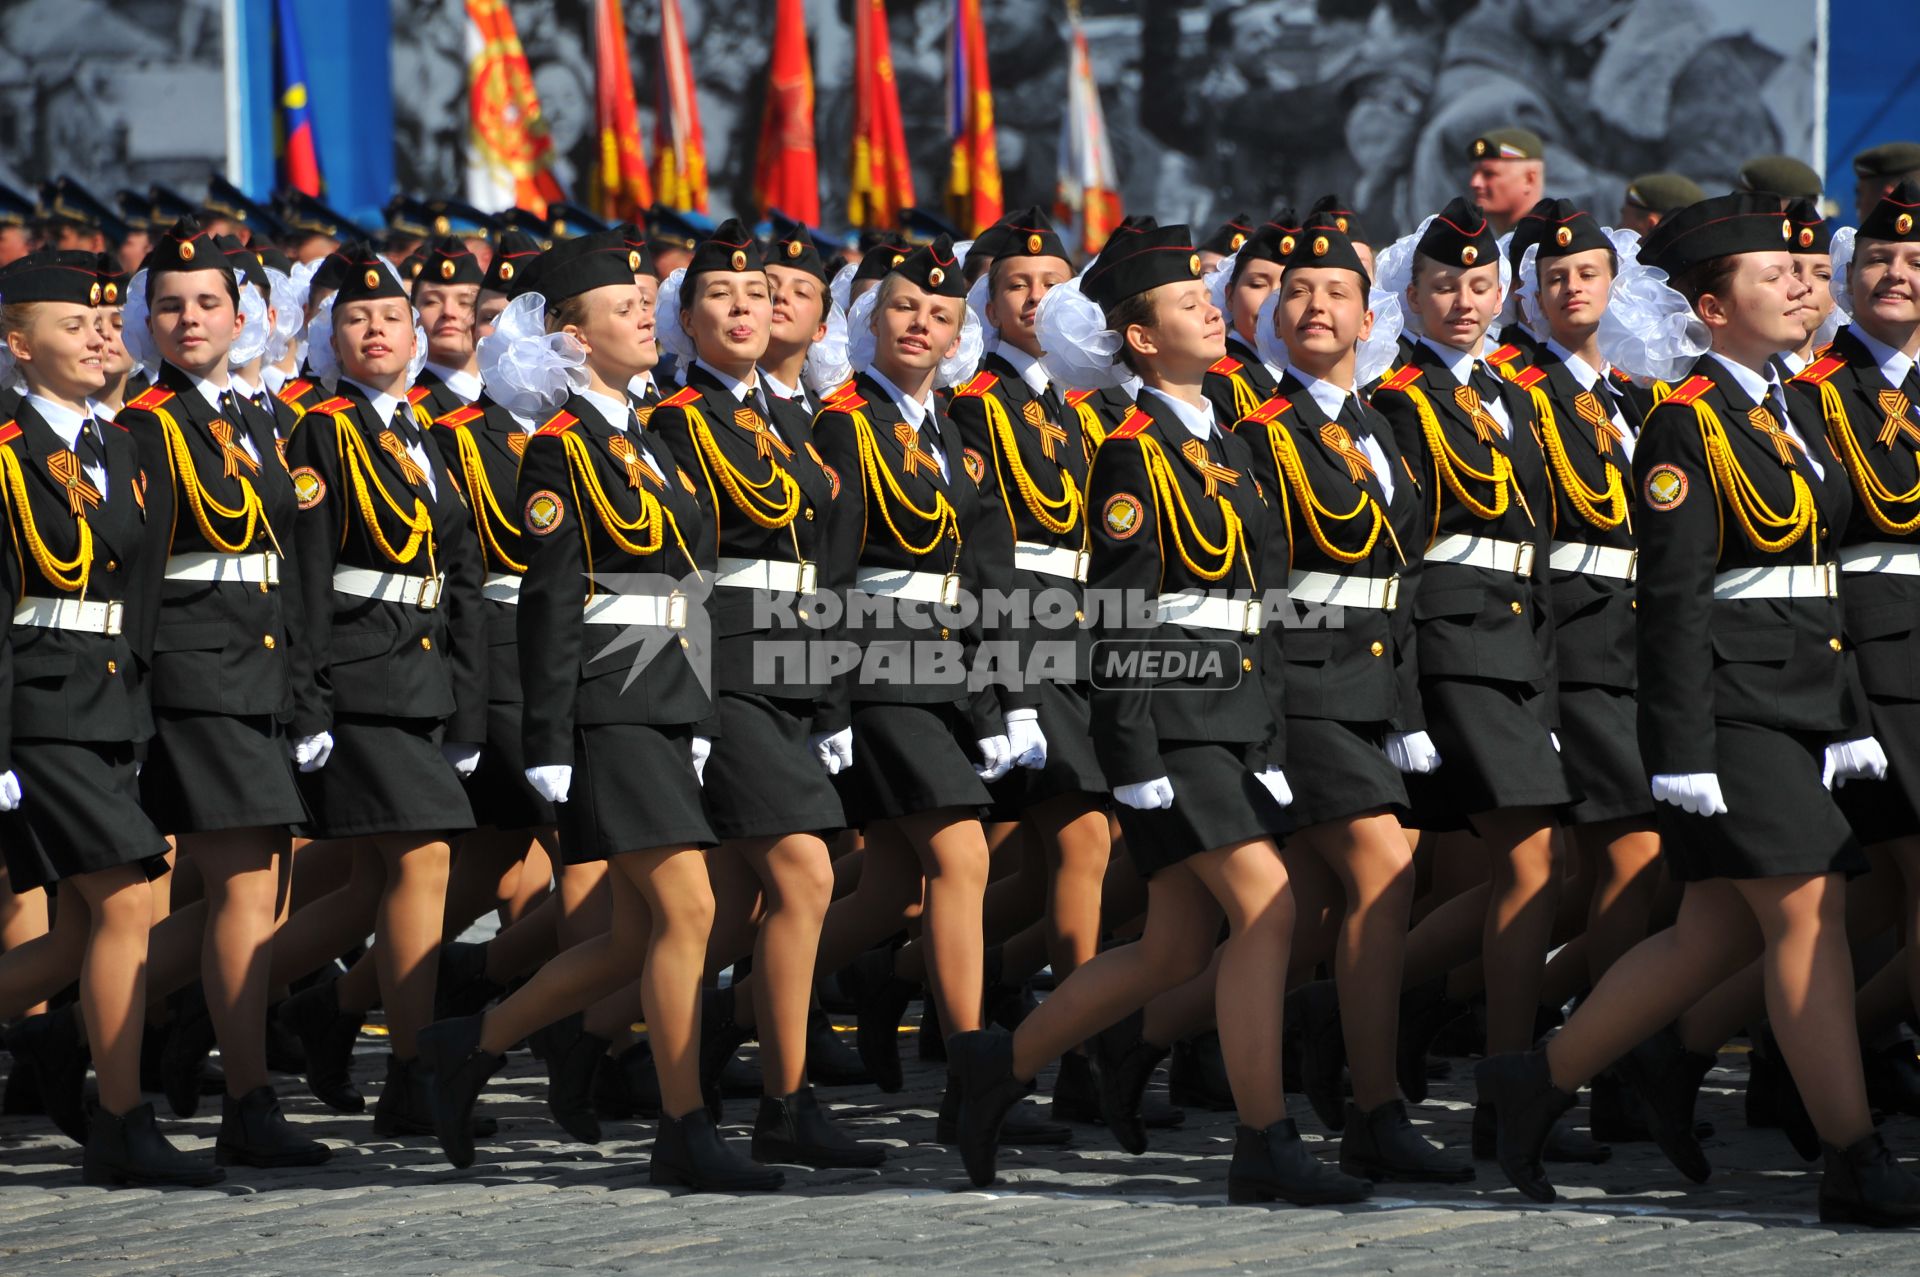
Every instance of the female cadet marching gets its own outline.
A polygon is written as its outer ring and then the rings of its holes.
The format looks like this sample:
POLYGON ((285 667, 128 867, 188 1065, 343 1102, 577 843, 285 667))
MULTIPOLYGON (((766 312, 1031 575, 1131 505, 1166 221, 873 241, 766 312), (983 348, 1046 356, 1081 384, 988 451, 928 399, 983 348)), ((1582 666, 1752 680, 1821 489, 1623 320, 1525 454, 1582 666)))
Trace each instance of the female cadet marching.
MULTIPOLYGON (((23 379, 25 392, 0 430, 0 510, 7 532, 0 555, 0 582, 12 619, 0 648, 0 686, 6 696, 0 731, 0 843, 15 892, 46 886, 58 902, 53 929, 39 942, 0 955, 0 1015, 15 1015, 79 979, 78 1010, 99 1082, 99 1104, 89 1117, 76 1084, 65 1096, 43 1083, 49 1114, 67 1135, 84 1145, 83 1176, 89 1184, 212 1184, 224 1172, 174 1148, 156 1126, 153 1105, 142 1100, 139 1072, 153 880, 167 873, 165 840, 138 804, 136 748, 153 734, 145 689, 136 683, 136 643, 159 588, 160 550, 150 538, 145 483, 133 438, 93 416, 88 398, 105 383, 96 314, 104 289, 92 253, 41 251, 20 259, 0 273, 0 331, 7 363, 23 379)), ((76 1013, 64 1011, 32 1019, 13 1034, 9 1046, 44 1079, 85 1073, 76 1013)))
POLYGON ((1294 241, 1300 226, 1290 207, 1279 212, 1245 236, 1234 234, 1239 241, 1232 256, 1219 306, 1228 325, 1225 354, 1208 372, 1205 390, 1219 420, 1225 424, 1243 418, 1274 396, 1278 370, 1264 362, 1258 353, 1257 324, 1263 305, 1279 283, 1286 256, 1279 245, 1294 241))
POLYGON ((1856 721, 1839 595, 1852 582, 1840 573, 1832 527, 1845 525, 1846 488, 1824 477, 1834 458, 1815 453, 1779 382, 1774 357, 1802 341, 1806 284, 1796 279, 1787 246, 1792 227, 1773 198, 1739 193, 1700 202, 1665 219, 1642 247, 1641 261, 1660 272, 1632 291, 1657 301, 1618 317, 1642 334, 1670 333, 1689 312, 1710 335, 1710 348, 1652 412, 1635 452, 1635 476, 1641 495, 1637 591, 1639 728, 1667 869, 1685 888, 1677 922, 1620 958, 1544 1050, 1491 1055, 1475 1070, 1481 1104, 1496 1111, 1498 1160, 1514 1186, 1537 1201, 1555 1198, 1539 1159, 1552 1124, 1599 1069, 1613 1063, 1640 1095, 1651 1134, 1678 1168, 1697 1183, 1711 1171, 1692 1124, 1693 1077, 1674 1065, 1673 1017, 1758 955, 1763 961, 1770 1021, 1826 1152, 1818 1203, 1822 1220, 1887 1225, 1920 1223, 1920 1181, 1902 1167, 1874 1128, 1862 1078, 1846 930, 1844 875, 1865 868, 1859 844, 1827 789, 1834 781, 1885 771, 1871 723, 1856 721))

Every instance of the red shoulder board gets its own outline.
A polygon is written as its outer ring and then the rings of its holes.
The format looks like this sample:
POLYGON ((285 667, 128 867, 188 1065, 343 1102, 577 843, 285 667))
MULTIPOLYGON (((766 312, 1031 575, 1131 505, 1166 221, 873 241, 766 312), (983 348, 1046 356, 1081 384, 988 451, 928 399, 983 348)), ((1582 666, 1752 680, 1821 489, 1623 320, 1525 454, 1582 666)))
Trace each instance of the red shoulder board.
POLYGON ((689 386, 683 388, 656 406, 663 408, 673 408, 684 407, 693 403, 700 397, 700 393, 696 388, 689 386))
POLYGON ((1247 420, 1262 423, 1269 423, 1291 407, 1290 399, 1277 395, 1268 399, 1247 416, 1247 420))
POLYGON ((1380 389, 1403 391, 1412 385, 1422 374, 1419 368, 1411 364, 1407 364, 1394 371, 1380 383, 1380 389))
POLYGON ((315 405, 310 411, 323 414, 333 414, 352 407, 352 400, 343 396, 336 396, 315 405))
POLYGON ((1690 404, 1713 387, 1714 383, 1705 376, 1695 375, 1674 389, 1663 402, 1667 403, 1690 404))
POLYGON ((1131 439, 1136 437, 1146 429, 1152 419, 1136 407, 1129 407, 1127 414, 1115 429, 1107 435, 1108 440, 1119 439, 1131 439))
POLYGON ((1225 356, 1208 368, 1208 372, 1229 376, 1240 371, 1244 365, 1230 356, 1225 356))
POLYGON ((151 411, 158 408, 174 397, 174 392, 164 386, 152 386, 127 404, 127 407, 147 411, 151 411))
POLYGON ((994 374, 984 370, 979 372, 963 387, 956 392, 957 397, 981 397, 997 383, 999 378, 994 374))
POLYGON ((484 409, 473 405, 463 405, 436 419, 433 424, 451 429, 456 429, 484 416, 484 409))
POLYGON ((831 390, 821 397, 823 403, 830 404, 840 398, 854 393, 855 381, 850 378, 831 390))
POLYGON ((854 389, 851 382, 845 388, 823 406, 823 411, 849 412, 865 408, 869 405, 854 389))
POLYGON ((10 420, 0 425, 0 446, 9 445, 21 436, 23 430, 14 421, 10 420))
POLYGON ((430 388, 416 385, 407 392, 406 398, 409 404, 416 406, 431 394, 430 388))
POLYGON ((1837 357, 1827 356, 1811 364, 1791 380, 1813 384, 1819 384, 1824 382, 1845 365, 1845 361, 1837 357))
POLYGON ((1510 380, 1522 389, 1530 390, 1547 377, 1547 373, 1544 369, 1537 367, 1531 367, 1512 375, 1510 380))
POLYGON ((1091 397, 1093 391, 1089 389, 1068 391, 1064 398, 1065 403, 1069 406, 1077 407, 1091 397))
POLYGON ((537 430, 536 434, 543 436, 553 436, 563 434, 577 422, 578 418, 563 410, 556 413, 537 430))
POLYGON ((1522 357, 1523 353, 1518 346, 1511 344, 1504 344, 1486 356, 1486 360, 1489 364, 1498 365, 1515 361, 1522 357))
POLYGON ((313 382, 306 380, 296 379, 283 385, 276 397, 285 403, 292 404, 298 399, 313 388, 313 382))

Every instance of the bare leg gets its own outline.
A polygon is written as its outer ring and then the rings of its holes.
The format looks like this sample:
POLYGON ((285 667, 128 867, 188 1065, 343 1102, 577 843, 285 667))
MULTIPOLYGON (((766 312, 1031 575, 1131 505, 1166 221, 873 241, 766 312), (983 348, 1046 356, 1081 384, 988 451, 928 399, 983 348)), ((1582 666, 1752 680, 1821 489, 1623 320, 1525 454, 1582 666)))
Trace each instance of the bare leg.
POLYGON ((60 913, 83 902, 90 924, 80 978, 80 1004, 98 1082, 100 1104, 107 1112, 123 1116, 142 1103, 139 1075, 140 1046, 144 1027, 146 946, 152 919, 152 888, 140 867, 131 865, 80 875, 61 883, 62 894, 71 886, 72 895, 60 903, 60 913))
POLYGON ((450 860, 449 846, 443 841, 416 843, 412 835, 391 835, 374 840, 386 866, 386 887, 379 910, 374 948, 363 961, 375 960, 393 1055, 407 1061, 415 1057, 415 1033, 431 1021, 450 860))
MULTIPOLYGON (((40 887, 17 895, 12 892, 4 865, 0 863, 0 953, 13 950, 48 933, 50 928, 50 915, 46 890, 40 887)), ((24 1009, 26 1014, 36 1014, 45 1011, 45 1005, 37 1003, 24 1009)), ((0 1005, 4 1005, 4 995, 0 995, 0 1005)))
POLYGON ((228 1092, 237 1098, 268 1083, 265 1047, 265 1029, 275 912, 278 904, 279 855, 287 840, 284 832, 255 828, 182 836, 182 857, 197 862, 206 891, 208 914, 201 954, 201 974, 208 1010, 219 1043, 228 1092))
POLYGON ((1107 815, 1086 795, 1068 795, 1040 804, 1026 813, 1026 823, 1036 833, 1048 856, 1048 882, 1046 920, 1047 952, 1057 980, 1062 979, 1097 953, 1100 929, 1102 885, 1111 852, 1107 815))
POLYGON ((1591 979, 1597 982, 1614 961, 1649 934, 1654 898, 1658 885, 1659 835, 1642 821, 1626 820, 1575 829, 1572 833, 1584 852, 1594 860, 1599 871, 1589 914, 1587 960, 1591 979))
POLYGON ((980 1028, 984 989, 984 945, 983 910, 988 860, 986 841, 978 820, 954 810, 915 814, 901 819, 897 826, 919 854, 926 882, 923 938, 927 940, 926 959, 944 1030, 949 1035, 980 1028))
POLYGON ((1555 914, 1558 878, 1553 849, 1555 830, 1547 813, 1536 808, 1480 813, 1473 818, 1488 846, 1493 877, 1482 947, 1487 974, 1488 1053, 1524 1051, 1532 1047, 1543 971, 1555 914))

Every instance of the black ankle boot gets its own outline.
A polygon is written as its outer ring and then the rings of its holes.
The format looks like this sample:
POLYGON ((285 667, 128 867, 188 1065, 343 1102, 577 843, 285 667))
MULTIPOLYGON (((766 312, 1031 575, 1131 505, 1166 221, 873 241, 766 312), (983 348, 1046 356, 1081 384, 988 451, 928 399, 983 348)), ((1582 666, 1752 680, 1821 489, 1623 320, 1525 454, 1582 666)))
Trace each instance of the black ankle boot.
POLYGON ((530 1035, 530 1043, 548 1068, 547 1104, 552 1118, 574 1141, 595 1145, 603 1138, 594 1098, 595 1079, 610 1045, 609 1040, 584 1032, 584 1014, 576 1012, 530 1035))
POLYGON ((1614 1064, 1615 1072, 1638 1095, 1651 1137, 1678 1170, 1695 1183, 1705 1182, 1711 1174, 1711 1165, 1699 1143, 1694 1124, 1694 1109, 1700 1084, 1712 1066, 1713 1058, 1686 1051, 1671 1025, 1636 1046, 1614 1064))
POLYGON ((603 1056, 596 1067, 593 1086, 593 1111, 602 1121, 621 1121, 636 1118, 658 1119, 661 1109, 659 1088, 649 1044, 643 1040, 614 1056, 603 1056))
POLYGON ((359 1012, 343 1012, 339 1006, 337 980, 331 977, 289 998, 282 1006, 283 1021, 298 1037, 305 1055, 307 1085, 312 1094, 330 1108, 340 1112, 364 1112, 365 1100, 351 1079, 351 1064, 363 1017, 359 1012))
POLYGON ((1418 1104, 1426 1101, 1429 1091, 1428 1056, 1436 1037, 1451 1024, 1468 1014, 1471 1009, 1467 1003, 1448 998, 1445 993, 1445 979, 1441 978, 1404 991, 1401 996, 1396 1055, 1396 1069, 1399 1086, 1408 1102, 1418 1104))
POLYGON ((1340 1162, 1341 1171, 1376 1182, 1464 1183, 1475 1179, 1475 1172, 1470 1161, 1459 1159, 1423 1137, 1408 1120, 1405 1103, 1396 1099, 1365 1113, 1349 1102, 1344 1115, 1340 1162))
MULTIPOLYGON (((1072 1144, 1072 1131, 1069 1126, 1042 1116, 1035 1106, 1016 1104, 1002 1120, 999 1143, 1020 1147, 1042 1146, 1062 1147, 1072 1144)), ((934 1143, 957 1148, 960 1095, 950 1076, 937 1110, 934 1143)))
POLYGON ((740 1027, 734 1019, 735 990, 730 986, 706 990, 702 998, 700 1039, 698 1057, 700 1082, 704 1101, 716 1124, 722 1122, 722 1074, 734 1060, 735 1054, 752 1036, 751 1031, 740 1027))
POLYGON ((180 1118, 192 1118, 199 1109, 202 1077, 210 1053, 218 1041, 201 985, 195 982, 173 998, 173 1015, 159 1059, 160 1078, 165 1097, 173 1114, 180 1118))
POLYGON ((806 1076, 815 1086, 834 1087, 870 1084, 872 1079, 856 1051, 843 1041, 827 1012, 819 1007, 809 1011, 806 1041, 806 1076))
POLYGON ((701 1107, 680 1118, 662 1116, 653 1148, 649 1174, 651 1184, 664 1187, 685 1187, 698 1191, 775 1191, 785 1183, 782 1171, 762 1166, 733 1150, 721 1136, 710 1115, 701 1107))
POLYGON ((333 1150, 321 1141, 301 1137, 284 1116, 272 1086, 260 1086, 239 1097, 223 1096, 221 1124, 213 1155, 218 1166, 241 1165, 264 1168, 312 1166, 328 1162, 333 1150))
POLYGON ((762 1163, 791 1163, 817 1168, 870 1168, 882 1165, 887 1158, 883 1145, 858 1142, 833 1123, 810 1087, 804 1087, 784 1097, 762 1096, 750 1145, 754 1161, 762 1163))
POLYGON ((1751 1127, 1777 1127, 1781 1130, 1802 1160, 1811 1161, 1820 1156, 1821 1144, 1799 1091, 1771 1030, 1763 1027, 1754 1033, 1749 1058, 1749 1076, 1746 1097, 1747 1124, 1751 1127))
POLYGON ((949 1091, 959 1096, 955 1135, 964 1167, 973 1185, 983 1188, 994 1181, 996 1156, 1003 1123, 1020 1099, 1032 1090, 1031 1084, 1018 1081, 1012 1073, 1013 1048, 1011 1036, 995 1029, 958 1033, 949 1042, 950 1077, 949 1091))
POLYGON ((1845 1149, 1824 1144, 1825 1170, 1819 1190, 1819 1216, 1822 1222, 1863 1224, 1878 1227, 1910 1227, 1920 1224, 1920 1179, 1902 1165, 1876 1131, 1845 1149))
POLYGON ((1299 1003, 1296 1038, 1300 1047, 1300 1081, 1315 1115, 1329 1131, 1341 1132, 1345 1118, 1345 1050, 1338 994, 1332 981, 1318 981, 1305 986, 1294 995, 1299 1003))
POLYGON ((421 1030, 417 1037, 419 1055, 416 1072, 423 1068, 430 1079, 429 1107, 435 1135, 450 1163, 459 1170, 470 1166, 474 1158, 474 1109, 487 1080, 504 1064, 504 1057, 481 1050, 483 1015, 477 1014, 438 1021, 421 1030))
POLYGON ((1902 1037, 1877 1048, 1863 1047, 1863 1061, 1868 1094, 1872 1106, 1884 1113, 1920 1116, 1920 1063, 1912 1040, 1902 1037))
MULTIPOLYGON (((433 1077, 425 1063, 419 1059, 404 1061, 391 1053, 387 1058, 386 1079, 375 1107, 373 1129, 379 1136, 434 1136, 438 1134, 434 1114, 433 1077)), ((497 1123, 492 1117, 476 1116, 470 1119, 469 1128, 473 1136, 484 1138, 497 1132, 497 1123)))
MULTIPOLYGON (((1599 1165, 1611 1160, 1611 1146, 1596 1141, 1588 1134, 1575 1129, 1563 1121, 1554 1126, 1542 1155, 1543 1162, 1549 1163, 1599 1165)), ((1491 1105, 1476 1105, 1471 1124, 1471 1153, 1475 1161, 1497 1161, 1497 1123, 1495 1113, 1491 1105)))
POLYGON ((1143 1095, 1157 1065, 1170 1053, 1168 1048, 1151 1043, 1142 1036, 1143 1017, 1137 1012, 1094 1037, 1092 1051, 1103 1122, 1124 1150, 1135 1155, 1146 1152, 1148 1144, 1141 1108, 1143 1095))
POLYGON ((304 1049, 300 1041, 283 1019, 284 1001, 269 1005, 266 1022, 266 1061, 269 1071, 289 1075, 303 1075, 307 1067, 304 1049))
MULTIPOLYGON (((1093 1125, 1103 1125, 1099 1102, 1098 1086, 1089 1056, 1082 1053, 1069 1053, 1061 1058, 1052 1091, 1051 1116, 1055 1122, 1072 1122, 1093 1125)), ((1150 1093, 1142 1097, 1140 1113, 1143 1126, 1150 1130, 1176 1128, 1184 1123, 1185 1111, 1150 1093)))
POLYGON ((983 1002, 987 1024, 997 1026, 1012 1033, 1039 1004, 1025 983, 1008 982, 1004 977, 1004 951, 999 945, 986 950, 983 1002))
POLYGON ((82 1167, 84 1182, 93 1186, 168 1186, 205 1187, 225 1180, 225 1171, 173 1146, 158 1129, 152 1103, 140 1104, 123 1115, 115 1115, 102 1108, 93 1113, 91 1128, 85 1143, 82 1167))
POLYGON ((436 982, 435 1019, 448 1019, 479 1014, 506 991, 486 975, 487 946, 483 943, 448 941, 440 946, 436 982))
POLYGON ((1648 1142, 1651 1138, 1636 1094, 1622 1083, 1612 1070, 1608 1069, 1595 1076, 1589 1090, 1589 1129, 1596 1140, 1608 1143, 1648 1142))
POLYGON ((1235 1106, 1225 1072, 1223 1058, 1217 1033, 1210 1031, 1179 1040, 1173 1047, 1169 1067, 1169 1097, 1174 1105, 1199 1108, 1216 1112, 1234 1111, 1235 1106))
POLYGON ((1372 1196, 1370 1183, 1323 1164, 1311 1154, 1300 1138, 1294 1120, 1285 1119, 1263 1129, 1237 1125, 1234 1151, 1228 1174, 1227 1193, 1229 1203, 1242 1204, 1283 1200, 1300 1206, 1357 1202, 1372 1196))
POLYGON ((894 975, 894 952, 889 948, 864 953, 853 965, 858 973, 856 1003, 857 1026, 856 1043, 860 1059, 878 1088, 886 1094, 898 1093, 903 1085, 898 1039, 900 1023, 918 986, 894 975))
POLYGON ((1476 1066, 1475 1073, 1480 1109, 1493 1113, 1496 1158, 1509 1181, 1528 1198, 1545 1203, 1553 1202, 1557 1195, 1543 1168, 1543 1157, 1559 1117, 1575 1105, 1577 1097, 1553 1086, 1544 1050, 1487 1057, 1476 1066))
POLYGON ((88 1144, 88 1114, 85 1099, 85 1082, 89 1057, 86 1045, 81 1041, 77 1005, 70 1004, 55 1011, 22 1019, 7 1036, 7 1045, 14 1058, 15 1068, 31 1071, 47 1116, 64 1135, 82 1145, 88 1144))

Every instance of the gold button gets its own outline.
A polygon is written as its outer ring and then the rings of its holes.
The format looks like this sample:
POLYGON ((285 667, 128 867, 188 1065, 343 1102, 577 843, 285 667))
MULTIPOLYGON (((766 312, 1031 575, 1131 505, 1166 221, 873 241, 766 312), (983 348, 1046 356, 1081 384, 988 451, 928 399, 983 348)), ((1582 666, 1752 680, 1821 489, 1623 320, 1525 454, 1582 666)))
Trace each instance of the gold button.
POLYGON ((1370 646, 1370 651, 1373 656, 1380 657, 1384 655, 1384 645, 1379 641, 1374 641, 1370 646))
POLYGON ((107 674, 112 675, 117 674, 117 661, 110 659, 106 664, 107 674))
POLYGON ((1085 622, 1085 615, 1083 610, 1076 610, 1075 615, 1076 622, 1085 622))
POLYGON ((950 638, 950 632, 948 628, 944 627, 940 631, 940 635, 941 639, 945 640, 950 638))
POLYGON ((804 509, 804 516, 806 520, 810 521, 814 520, 815 516, 814 508, 809 506, 804 509))
POLYGON ((809 612, 804 609, 800 609, 798 612, 799 619, 804 620, 809 619, 809 612))
POLYGON ((1250 658, 1243 658, 1242 667, 1244 671, 1251 671, 1253 667, 1252 662, 1250 658))
POLYGON ((1832 650, 1836 652, 1841 651, 1843 647, 1841 639, 1836 637, 1829 640, 1829 645, 1832 650))
POLYGON ((263 646, 269 650, 276 648, 276 641, 273 635, 270 634, 263 636, 263 646))
POLYGON ((1510 603, 1510 608, 1513 613, 1517 615, 1522 614, 1524 610, 1522 604, 1518 601, 1514 601, 1510 603))
POLYGON ((423 650, 432 650, 432 642, 430 637, 424 636, 420 640, 420 645, 423 650))
POLYGON ((680 646, 684 649, 689 648, 689 640, 683 637, 678 640, 680 646))
POLYGON ((118 562, 114 560, 110 560, 106 566, 106 570, 111 573, 119 571, 119 566, 118 562))

